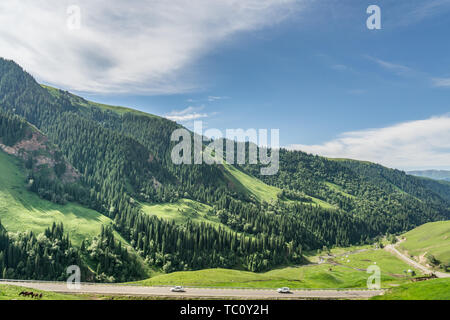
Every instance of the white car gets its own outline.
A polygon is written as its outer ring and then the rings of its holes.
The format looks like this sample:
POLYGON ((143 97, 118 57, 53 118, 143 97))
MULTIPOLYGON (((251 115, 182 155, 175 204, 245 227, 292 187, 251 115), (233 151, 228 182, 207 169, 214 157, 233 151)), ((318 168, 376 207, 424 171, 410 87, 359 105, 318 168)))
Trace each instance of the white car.
POLYGON ((286 294, 291 293, 290 289, 287 287, 282 287, 284 288, 280 288, 276 291, 279 293, 286 294))
POLYGON ((181 286, 176 286, 172 288, 169 290, 172 292, 185 292, 184 288, 181 286))

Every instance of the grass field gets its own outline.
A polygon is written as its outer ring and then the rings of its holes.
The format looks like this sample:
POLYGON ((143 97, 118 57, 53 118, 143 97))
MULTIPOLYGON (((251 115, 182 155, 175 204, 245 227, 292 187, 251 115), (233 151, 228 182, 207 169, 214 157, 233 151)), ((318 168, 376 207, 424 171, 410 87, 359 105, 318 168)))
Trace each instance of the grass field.
POLYGON ((403 277, 408 269, 412 270, 416 272, 416 274, 420 274, 420 271, 410 266, 390 253, 381 249, 377 250, 372 249, 367 251, 362 252, 351 255, 343 255, 332 259, 337 263, 353 268, 366 270, 370 265, 376 265, 380 267, 382 273, 390 276, 397 277, 395 276, 403 277))
MULTIPOLYGON (((239 170, 235 167, 225 163, 224 166, 226 176, 236 189, 240 192, 245 193, 251 195, 261 202, 273 203, 278 200, 278 195, 282 190, 273 186, 268 185, 260 180, 245 173, 239 170)), ((320 206, 324 208, 335 208, 332 205, 322 200, 311 197, 313 204, 320 206)), ((295 202, 297 201, 286 200, 286 202, 295 202)))
POLYGON ((99 235, 102 224, 111 224, 111 220, 97 212, 72 203, 63 206, 41 199, 35 194, 27 190, 25 184, 25 177, 23 172, 20 168, 19 160, 1 151, 0 152, 0 220, 9 232, 19 232, 30 230, 38 233, 42 232, 54 222, 63 222, 66 229, 75 245, 79 245, 84 238, 99 235))
POLYGON ((0 300, 81 300, 82 298, 81 296, 69 295, 37 290, 35 289, 28 289, 23 287, 7 285, 0 284, 0 300), (43 295, 41 299, 28 297, 18 296, 23 291, 33 292, 38 294, 42 293, 43 295))
POLYGON ((428 223, 418 227, 403 235, 407 240, 402 242, 398 246, 400 250, 408 252, 408 254, 418 257, 426 253, 431 254, 443 263, 450 265, 450 221, 440 221, 438 222, 428 223))
POLYGON ((375 262, 381 268, 381 282, 383 287, 388 288, 409 281, 410 277, 404 276, 403 271, 410 268, 404 263, 389 253, 382 250, 369 249, 368 251, 332 258, 338 265, 327 263, 316 265, 280 268, 263 273, 255 273, 244 271, 224 269, 208 269, 197 271, 178 272, 161 275, 136 283, 142 285, 176 285, 210 287, 234 287, 257 288, 276 288, 284 286, 295 288, 367 288, 367 278, 371 275, 366 272, 367 267, 375 262))
POLYGON ((343 191, 343 188, 333 183, 329 182, 325 182, 325 183, 328 187, 331 190, 341 194, 347 197, 352 198, 356 198, 356 197, 343 191))
POLYGON ((150 215, 154 215, 162 219, 169 220, 173 220, 179 223, 184 223, 189 220, 200 223, 203 222, 214 224, 221 224, 216 216, 210 214, 213 209, 212 207, 189 199, 181 199, 174 203, 154 204, 149 204, 143 203, 142 208, 143 212, 150 215))
POLYGON ((319 257, 328 255, 329 254, 333 256, 338 256, 343 255, 350 254, 357 251, 364 250, 372 249, 374 245, 362 245, 358 246, 344 247, 340 247, 330 248, 326 253, 319 249, 317 250, 308 251, 303 253, 306 258, 311 262, 314 263, 318 263, 319 261, 319 257))
MULTIPOLYGON (((21 167, 20 160, 1 151, 0 152, 0 172, 2 173, 0 179, 0 218, 2 225, 6 228, 8 232, 19 232, 32 231, 36 233, 41 233, 47 228, 52 226, 53 222, 59 223, 62 222, 66 231, 69 235, 72 242, 75 246, 80 246, 83 239, 92 238, 100 234, 101 226, 112 224, 112 220, 105 216, 93 210, 88 209, 80 205, 72 203, 62 206, 42 199, 36 194, 27 190, 25 186, 25 177, 21 167)), ((120 241, 129 248, 131 252, 134 252, 128 243, 115 231, 115 238, 120 241)), ((138 259, 144 267, 148 275, 155 273, 144 263, 142 258, 138 255, 138 259)))
POLYGON ((445 278, 443 279, 436 279, 425 281, 405 284, 395 288, 390 289, 387 293, 381 296, 377 296, 370 299, 375 300, 450 300, 450 279, 445 278))
POLYGON ((213 209, 211 206, 195 201, 188 199, 181 199, 173 203, 152 204, 142 203, 141 202, 142 210, 145 214, 157 216, 158 218, 170 221, 174 221, 178 224, 184 224, 189 220, 196 223, 206 223, 216 227, 220 227, 227 230, 232 231, 230 227, 221 223, 216 215, 211 214, 213 209))
POLYGON ((233 183, 234 187, 240 192, 249 194, 253 196, 258 200, 262 202, 263 201, 270 203, 277 200, 277 194, 281 192, 279 188, 268 185, 258 179, 247 174, 239 170, 235 167, 228 164, 224 163, 225 174, 229 180, 233 183))

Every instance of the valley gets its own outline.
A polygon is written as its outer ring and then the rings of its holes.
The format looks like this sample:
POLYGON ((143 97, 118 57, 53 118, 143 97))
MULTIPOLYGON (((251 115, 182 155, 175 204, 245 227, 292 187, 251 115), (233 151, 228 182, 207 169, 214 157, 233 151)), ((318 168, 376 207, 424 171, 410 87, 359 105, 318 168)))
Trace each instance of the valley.
MULTIPOLYGON (((367 267, 374 264, 380 267, 382 288, 387 288, 404 283, 410 282, 411 276, 404 273, 405 270, 412 269, 419 275, 420 271, 409 266, 391 254, 381 249, 374 249, 370 247, 357 247, 355 248, 337 248, 345 252, 337 256, 332 252, 323 255, 325 261, 319 264, 315 263, 303 266, 294 266, 277 269, 262 273, 254 273, 236 270, 218 269, 210 269, 197 271, 177 272, 166 275, 159 275, 143 281, 135 283, 143 286, 178 285, 189 287, 225 287, 248 288, 271 288, 288 287, 294 289, 344 289, 355 288, 362 289, 367 288, 367 267), (356 250, 363 252, 351 253, 356 250)), ((312 256, 308 258, 313 261, 318 260, 320 256, 312 256)))
POLYGON ((175 165, 169 156, 175 143, 170 140, 171 133, 182 126, 167 119, 131 109, 95 103, 65 91, 38 84, 33 77, 12 61, 0 59, 0 141, 9 154, 0 150, 0 266, 3 277, 24 280, 64 280, 64 266, 68 263, 79 263, 86 280, 99 282, 130 283, 137 286, 183 285, 196 287, 257 288, 271 289, 285 286, 295 289, 364 289, 367 285, 367 266, 380 266, 382 288, 388 289, 407 284, 422 273, 380 247, 398 236, 407 238, 397 246, 409 254, 433 263, 436 270, 448 268, 449 228, 443 221, 450 220, 450 184, 414 176, 370 162, 345 159, 331 159, 281 148, 279 173, 271 176, 261 175, 262 163, 238 165, 223 164, 175 165), (17 252, 19 257, 33 256, 23 261, 7 252, 17 252))

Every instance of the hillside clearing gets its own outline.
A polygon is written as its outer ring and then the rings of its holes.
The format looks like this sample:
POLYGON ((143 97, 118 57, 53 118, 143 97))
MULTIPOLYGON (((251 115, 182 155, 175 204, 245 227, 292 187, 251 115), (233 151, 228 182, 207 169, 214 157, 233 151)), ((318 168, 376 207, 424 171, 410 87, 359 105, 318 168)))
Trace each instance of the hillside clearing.
POLYGON ((178 223, 184 223, 190 220, 194 222, 200 223, 202 222, 214 224, 221 224, 215 215, 210 214, 213 209, 212 207, 189 199, 181 199, 173 203, 153 204, 141 203, 143 212, 149 215, 153 215, 166 220, 172 220, 178 223))
POLYGON ((80 205, 72 203, 63 206, 42 199, 37 195, 27 190, 25 184, 25 177, 19 160, 1 151, 0 152, 0 172, 2 172, 0 180, 0 219, 9 232, 22 232, 26 230, 40 233, 53 224, 53 222, 60 223, 64 223, 65 231, 69 233, 71 239, 75 245, 80 245, 83 238, 96 236, 100 233, 102 225, 112 224, 110 219, 93 210, 85 208, 80 205))

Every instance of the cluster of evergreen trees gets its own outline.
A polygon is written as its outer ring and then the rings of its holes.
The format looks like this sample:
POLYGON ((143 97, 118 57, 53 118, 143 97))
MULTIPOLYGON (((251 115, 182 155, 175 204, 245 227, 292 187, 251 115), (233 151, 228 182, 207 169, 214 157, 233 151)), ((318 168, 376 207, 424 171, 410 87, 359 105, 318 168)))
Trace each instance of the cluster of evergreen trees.
POLYGON ((53 224, 51 228, 47 228, 43 233, 37 235, 32 232, 9 234, 0 222, 0 270, 2 279, 22 279, 66 281, 68 277, 67 268, 73 265, 80 267, 82 281, 114 282, 119 281, 123 282, 141 279, 146 275, 143 264, 135 254, 130 252, 121 242, 116 240, 111 227, 102 228, 101 233, 91 240, 83 241, 80 248, 73 246, 62 224, 53 224))
MULTIPOLYGON (((342 212, 339 216, 344 218, 340 225, 346 220, 352 224, 362 220, 366 227, 361 229, 360 235, 374 236, 389 233, 393 234, 408 230, 429 221, 444 220, 450 217, 450 191, 446 185, 437 181, 410 176, 401 171, 390 169, 374 164, 350 160, 330 160, 326 158, 311 155, 298 151, 289 151, 281 149, 280 154, 280 173, 273 176, 260 176, 258 166, 243 166, 242 169, 269 184, 287 190, 300 191, 308 195, 330 203, 336 207, 336 212, 342 212), (344 213, 349 213, 352 218, 348 219, 344 213)), ((334 229, 343 228, 336 225, 334 229)), ((323 228, 323 232, 330 232, 323 228)))
MULTIPOLYGON (((51 228, 47 229, 43 234, 36 235, 32 232, 20 233, 10 236, 6 231, 0 222, 0 267, 3 279, 27 279, 50 280, 61 280, 63 281, 67 279, 66 268, 72 265, 84 266, 76 248, 73 248, 67 234, 64 234, 63 226, 54 224, 51 228)), ((86 274, 85 268, 82 273, 86 274)))
POLYGON ((287 243, 283 236, 269 236, 265 234, 250 236, 241 233, 233 232, 220 227, 218 228, 205 223, 199 224, 189 222, 185 225, 178 225, 174 222, 168 222, 152 216, 145 216, 133 211, 126 213, 120 210, 115 220, 118 229, 145 258, 149 264, 161 268, 167 272, 179 270, 188 270, 215 267, 229 268, 240 267, 252 271, 262 271, 274 266, 282 264, 303 262, 302 253, 302 247, 293 243, 287 243))
POLYGON ((27 123, 21 118, 13 114, 11 114, 0 111, 0 142, 7 146, 12 146, 14 145, 25 137, 27 127, 28 127, 27 123))
POLYGON ((96 276, 96 281, 105 282, 121 282, 137 280, 144 278, 147 275, 143 265, 135 254, 131 254, 123 244, 115 239, 114 232, 111 226, 103 227, 102 228, 100 235, 91 240, 88 239, 82 242, 80 250, 81 255, 87 259, 91 265, 95 266, 96 276))

